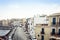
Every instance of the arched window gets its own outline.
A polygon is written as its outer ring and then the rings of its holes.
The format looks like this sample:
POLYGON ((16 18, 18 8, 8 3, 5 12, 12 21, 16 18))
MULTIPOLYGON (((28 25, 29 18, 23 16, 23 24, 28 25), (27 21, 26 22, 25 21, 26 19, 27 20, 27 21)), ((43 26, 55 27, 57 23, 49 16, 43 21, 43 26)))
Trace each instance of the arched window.
POLYGON ((56 34, 55 33, 55 29, 52 29, 52 35, 56 34))

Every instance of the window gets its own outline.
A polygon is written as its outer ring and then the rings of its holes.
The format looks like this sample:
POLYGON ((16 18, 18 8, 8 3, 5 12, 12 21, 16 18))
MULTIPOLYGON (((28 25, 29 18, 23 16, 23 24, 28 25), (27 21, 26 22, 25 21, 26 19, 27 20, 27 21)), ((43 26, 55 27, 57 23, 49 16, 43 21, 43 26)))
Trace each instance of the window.
POLYGON ((55 33, 55 29, 52 29, 52 35, 56 34, 55 33))
POLYGON ((42 28, 41 34, 44 34, 44 28, 42 28))
POLYGON ((58 34, 60 35, 60 28, 58 34))
POLYGON ((42 34, 41 39, 42 40, 44 40, 44 36, 42 34))
POLYGON ((53 18, 53 25, 57 24, 56 23, 56 18, 53 18))
POLYGON ((59 26, 60 24, 60 17, 59 19, 59 26))

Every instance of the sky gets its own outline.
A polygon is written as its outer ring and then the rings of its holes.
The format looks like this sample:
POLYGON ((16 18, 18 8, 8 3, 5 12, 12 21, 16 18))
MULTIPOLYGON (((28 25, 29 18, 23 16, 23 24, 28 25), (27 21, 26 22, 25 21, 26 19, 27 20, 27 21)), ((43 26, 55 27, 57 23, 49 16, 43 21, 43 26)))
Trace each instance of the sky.
POLYGON ((26 18, 33 17, 35 15, 40 14, 38 15, 46 14, 44 15, 49 15, 53 13, 60 13, 60 0, 0 0, 0 19, 5 19, 18 18, 26 18))

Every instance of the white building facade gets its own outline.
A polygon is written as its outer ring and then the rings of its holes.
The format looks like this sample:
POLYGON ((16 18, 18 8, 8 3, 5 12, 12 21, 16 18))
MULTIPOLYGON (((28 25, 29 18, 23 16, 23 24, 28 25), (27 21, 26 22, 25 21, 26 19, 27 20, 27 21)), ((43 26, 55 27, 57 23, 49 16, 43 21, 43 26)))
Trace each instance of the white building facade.
POLYGON ((46 15, 40 15, 42 16, 38 15, 36 16, 34 16, 34 26, 36 26, 36 24, 48 24, 48 19, 46 15))
POLYGON ((35 40, 35 29, 33 23, 34 25, 33 21, 33 17, 32 20, 30 17, 28 20, 28 31, 32 39, 33 40, 35 40))

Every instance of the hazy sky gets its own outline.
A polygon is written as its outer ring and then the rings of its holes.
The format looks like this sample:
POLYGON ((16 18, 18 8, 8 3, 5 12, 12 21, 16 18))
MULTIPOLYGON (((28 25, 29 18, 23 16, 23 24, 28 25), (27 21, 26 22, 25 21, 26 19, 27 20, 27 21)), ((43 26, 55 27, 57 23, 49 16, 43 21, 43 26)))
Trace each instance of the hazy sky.
POLYGON ((9 18, 7 19, 14 18, 23 18, 28 17, 26 18, 31 17, 32 17, 37 14, 41 14, 39 15, 43 14, 47 14, 48 15, 54 13, 60 12, 60 0, 0 0, 0 19, 5 19, 9 18))

